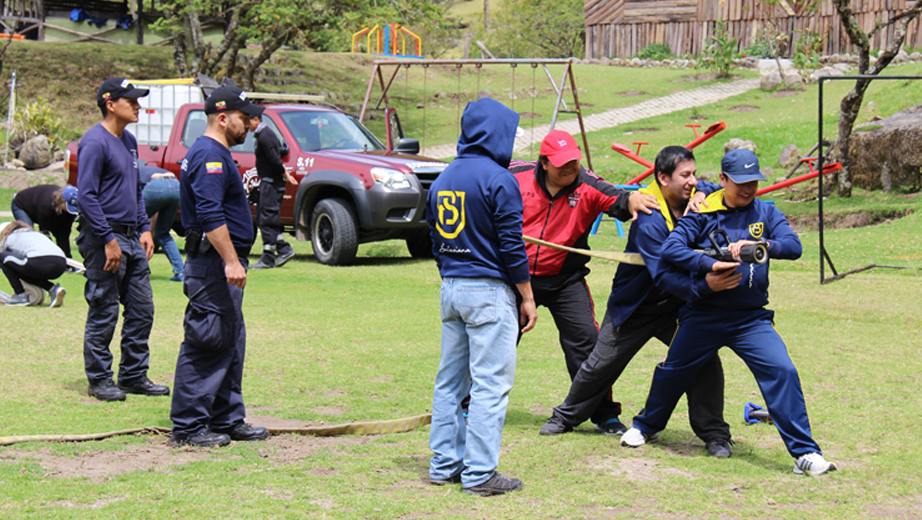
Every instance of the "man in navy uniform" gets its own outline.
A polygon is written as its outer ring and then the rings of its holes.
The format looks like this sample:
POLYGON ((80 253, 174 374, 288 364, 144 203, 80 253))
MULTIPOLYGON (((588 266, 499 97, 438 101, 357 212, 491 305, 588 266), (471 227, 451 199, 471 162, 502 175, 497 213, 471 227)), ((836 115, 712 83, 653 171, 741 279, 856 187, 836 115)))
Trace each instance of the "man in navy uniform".
POLYGON ((148 342, 154 315, 149 263, 154 248, 139 181, 137 140, 125 127, 130 123, 137 122, 140 106, 136 98, 147 96, 148 90, 136 88, 125 78, 108 78, 97 90, 97 103, 105 119, 86 132, 79 145, 78 203, 81 210, 79 233, 76 241, 86 268, 85 296, 88 306, 84 343, 85 370, 89 383, 88 395, 104 401, 124 401, 127 393, 157 396, 170 395, 168 386, 154 384, 147 376, 150 355, 148 342), (118 385, 113 382, 112 355, 109 348, 118 320, 120 302, 124 307, 118 385))
POLYGON ((268 429, 247 425, 241 386, 245 353, 246 334, 242 309, 243 293, 247 277, 247 256, 255 239, 245 189, 229 148, 245 141, 250 117, 261 115, 264 108, 251 103, 238 87, 224 86, 217 89, 206 99, 204 109, 208 119, 206 132, 192 145, 182 163, 180 197, 182 223, 186 231, 187 261, 184 268, 184 291, 189 299, 184 318, 184 338, 177 361, 171 415, 173 424, 172 446, 188 445, 206 447, 226 445, 232 440, 251 441, 268 439, 268 429))

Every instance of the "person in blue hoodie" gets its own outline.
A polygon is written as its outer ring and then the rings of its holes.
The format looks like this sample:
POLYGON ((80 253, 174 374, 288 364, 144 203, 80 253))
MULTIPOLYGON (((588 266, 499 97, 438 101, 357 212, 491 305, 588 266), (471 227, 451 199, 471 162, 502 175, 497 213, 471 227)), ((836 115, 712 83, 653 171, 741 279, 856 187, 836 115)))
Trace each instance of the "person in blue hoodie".
POLYGON ((482 99, 468 104, 463 112, 456 158, 429 188, 426 217, 441 278, 441 314, 442 326, 441 357, 434 387, 430 447, 433 453, 430 463, 430 483, 440 485, 461 483, 465 493, 489 496, 523 489, 521 479, 505 477, 496 471, 509 394, 514 382, 517 336, 534 328, 537 314, 528 271, 528 262, 522 235, 522 199, 516 179, 508 170, 520 116, 494 99, 482 99), (471 397, 467 423, 462 413, 461 400, 469 393, 471 397))
MULTIPOLYGON (((774 422, 790 454, 796 459, 794 473, 815 476, 837 469, 835 464, 825 460, 812 434, 797 370, 789 356, 784 342, 773 326, 774 311, 767 310, 770 260, 762 264, 728 263, 743 276, 736 288, 707 295, 680 309, 679 326, 665 361, 656 367, 645 407, 634 419, 632 427, 622 438, 622 446, 640 447, 665 428, 678 399, 704 364, 723 346, 727 346, 743 359, 756 379, 774 422)), ((729 236, 729 252, 738 260, 742 246, 763 242, 767 246, 769 259, 798 259, 803 251, 798 235, 790 227, 784 215, 773 206, 755 198, 759 181, 764 180, 756 155, 751 150, 737 149, 727 153, 722 160, 720 177, 723 188, 707 197, 706 208, 681 220, 663 244, 662 253, 664 267, 654 280, 658 283, 678 269, 690 272, 698 284, 709 272, 721 272, 729 265, 697 251, 710 245, 709 235, 720 229, 729 236)))
MULTIPOLYGON (((663 242, 686 211, 704 201, 704 195, 715 192, 720 187, 695 179, 696 165, 693 153, 682 146, 668 146, 656 155, 654 181, 640 192, 652 196, 659 202, 659 211, 649 215, 642 213, 631 227, 625 252, 640 255, 646 265, 620 264, 613 281, 611 294, 595 347, 574 378, 566 400, 554 409, 552 416, 540 431, 541 435, 555 435, 569 432, 598 412, 617 418, 621 413, 621 404, 604 398, 633 358, 651 339, 656 338, 668 346, 675 332, 679 308, 686 302, 699 300, 703 295, 736 287, 742 275, 733 271, 710 273, 704 278, 691 282, 687 273, 671 272, 657 285, 653 280, 661 272, 660 253, 663 242)), ((719 356, 715 354, 705 364, 688 388, 689 419, 695 434, 705 442, 709 455, 725 459, 731 455, 729 426, 723 419, 724 376, 719 356)))

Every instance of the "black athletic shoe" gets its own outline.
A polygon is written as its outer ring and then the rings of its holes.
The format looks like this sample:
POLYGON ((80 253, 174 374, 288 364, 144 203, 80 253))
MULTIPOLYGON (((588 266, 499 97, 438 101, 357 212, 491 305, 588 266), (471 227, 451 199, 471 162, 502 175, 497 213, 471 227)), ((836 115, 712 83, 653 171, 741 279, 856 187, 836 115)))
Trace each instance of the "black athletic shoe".
POLYGON ((557 435, 573 431, 573 427, 565 424, 561 421, 554 417, 551 417, 548 421, 539 431, 539 435, 557 435))
POLYGON ((278 257, 275 260, 275 267, 280 267, 282 266, 295 256, 295 250, 291 249, 283 253, 279 253, 278 257))
POLYGON ((731 447, 732 441, 722 440, 714 440, 705 444, 708 450, 708 455, 719 459, 730 458, 732 454, 732 450, 731 447))
POLYGON ((225 434, 204 430, 190 437, 180 439, 172 438, 170 444, 173 447, 187 446, 202 447, 211 447, 224 446, 230 444, 231 438, 225 434))
POLYGON ((459 473, 445 479, 440 479, 430 478, 429 481, 430 485, 442 486, 461 483, 461 474, 459 473))
POLYGON ((275 267, 275 265, 270 263, 266 263, 260 260, 254 264, 250 265, 248 269, 251 270, 258 270, 271 269, 275 267))
POLYGON ((496 471, 490 479, 479 485, 462 489, 465 493, 482 496, 500 495, 510 492, 521 490, 524 486, 523 481, 517 478, 506 478, 496 471))
POLYGON ((621 436, 627 431, 627 427, 617 418, 611 418, 604 422, 596 425, 596 430, 606 435, 617 436, 621 436))
POLYGON ((90 383, 88 389, 88 395, 102 401, 126 401, 126 396, 125 392, 118 388, 111 379, 106 379, 96 383, 90 383))
POLYGON ((164 385, 159 385, 152 382, 147 376, 143 376, 142 378, 134 382, 124 383, 120 380, 118 384, 118 388, 127 393, 151 396, 166 396, 170 395, 170 390, 168 386, 164 385))
POLYGON ((270 435, 268 429, 263 427, 255 427, 245 423, 241 423, 229 432, 226 432, 230 439, 236 441, 259 441, 267 439, 270 435))

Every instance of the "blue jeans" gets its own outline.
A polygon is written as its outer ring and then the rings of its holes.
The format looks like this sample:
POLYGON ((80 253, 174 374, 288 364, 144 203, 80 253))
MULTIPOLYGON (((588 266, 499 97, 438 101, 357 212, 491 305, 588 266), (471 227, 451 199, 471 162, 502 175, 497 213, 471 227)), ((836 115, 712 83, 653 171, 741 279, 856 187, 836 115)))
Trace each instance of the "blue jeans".
POLYGON ((35 224, 29 215, 22 209, 17 206, 14 200, 11 204, 11 210, 13 214, 15 220, 21 221, 35 228, 35 224))
POLYGON ((459 473, 465 488, 482 484, 491 478, 497 467, 509 393, 513 386, 515 371, 516 342, 519 328, 515 294, 511 287, 501 280, 489 278, 444 278, 441 287, 441 318, 442 322, 441 359, 435 382, 430 439, 430 447, 434 453, 430 462, 430 476, 434 479, 446 479, 459 473), (471 396, 466 425, 460 404, 469 391, 471 396))
POLYGON ((142 193, 148 218, 159 213, 153 232, 155 242, 159 245, 171 263, 174 274, 179 276, 183 271, 183 261, 178 248, 170 233, 173 224, 178 211, 180 202, 179 195, 179 181, 174 178, 154 178, 146 185, 142 193))

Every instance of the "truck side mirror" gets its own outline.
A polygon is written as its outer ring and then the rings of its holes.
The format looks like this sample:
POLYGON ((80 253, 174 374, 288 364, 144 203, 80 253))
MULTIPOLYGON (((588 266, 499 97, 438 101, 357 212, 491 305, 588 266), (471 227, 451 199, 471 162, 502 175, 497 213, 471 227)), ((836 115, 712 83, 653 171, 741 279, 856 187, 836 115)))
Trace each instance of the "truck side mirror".
POLYGON ((289 155, 289 147, 287 143, 286 142, 282 142, 281 141, 279 150, 280 156, 281 157, 283 158, 289 155))
POLYGON ((419 141, 415 139, 407 138, 400 138, 397 143, 395 150, 399 153, 405 154, 418 155, 420 151, 419 141))

